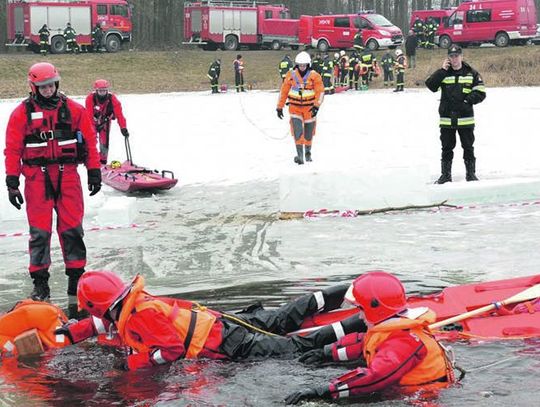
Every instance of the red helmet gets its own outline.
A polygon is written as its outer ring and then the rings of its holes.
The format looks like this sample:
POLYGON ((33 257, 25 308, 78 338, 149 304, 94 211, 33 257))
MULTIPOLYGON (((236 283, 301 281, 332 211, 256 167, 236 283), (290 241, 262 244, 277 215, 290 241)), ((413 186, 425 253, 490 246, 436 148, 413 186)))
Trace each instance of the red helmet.
POLYGON ((376 324, 406 309, 407 305, 405 290, 400 280, 396 277, 384 271, 376 270, 362 275, 354 280, 346 294, 345 299, 363 310, 366 320, 372 324, 376 324))
POLYGON ((103 89, 108 90, 110 86, 109 82, 107 80, 103 79, 99 79, 94 82, 94 90, 103 89))
POLYGON ((58 83, 60 79, 59 73, 56 68, 52 64, 45 62, 41 62, 35 64, 30 67, 28 74, 28 78, 29 84, 33 93, 35 94, 37 90, 37 87, 53 83, 56 83, 58 89, 58 83))
POLYGON ((79 278, 77 294, 78 298, 79 308, 84 309, 92 315, 101 318, 121 300, 129 293, 131 286, 123 282, 121 278, 114 273, 109 271, 88 271, 79 278))

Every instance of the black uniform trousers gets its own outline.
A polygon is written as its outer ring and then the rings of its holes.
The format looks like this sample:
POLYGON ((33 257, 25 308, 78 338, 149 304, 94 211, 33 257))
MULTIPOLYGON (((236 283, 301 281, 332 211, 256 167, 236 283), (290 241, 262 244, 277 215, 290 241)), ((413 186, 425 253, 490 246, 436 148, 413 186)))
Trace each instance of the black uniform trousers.
POLYGON ((442 148, 442 155, 441 157, 442 161, 452 161, 454 155, 453 150, 456 145, 456 131, 458 132, 463 150, 463 159, 467 161, 475 159, 473 146, 475 139, 474 132, 474 128, 471 127, 467 128, 454 128, 440 127, 440 137, 442 148))

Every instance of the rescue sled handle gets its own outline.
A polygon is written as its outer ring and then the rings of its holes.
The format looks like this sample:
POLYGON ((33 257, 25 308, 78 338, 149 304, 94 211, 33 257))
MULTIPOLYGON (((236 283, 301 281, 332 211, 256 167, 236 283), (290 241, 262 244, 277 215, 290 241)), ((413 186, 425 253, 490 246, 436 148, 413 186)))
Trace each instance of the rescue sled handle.
POLYGON ((130 146, 129 139, 128 137, 124 137, 126 152, 127 157, 127 161, 132 165, 133 165, 133 163, 131 151, 130 146))
POLYGON ((457 322, 473 317, 498 308, 501 306, 512 304, 534 299, 540 297, 540 283, 530 287, 519 293, 504 300, 490 304, 468 312, 428 325, 429 329, 434 329, 457 322))

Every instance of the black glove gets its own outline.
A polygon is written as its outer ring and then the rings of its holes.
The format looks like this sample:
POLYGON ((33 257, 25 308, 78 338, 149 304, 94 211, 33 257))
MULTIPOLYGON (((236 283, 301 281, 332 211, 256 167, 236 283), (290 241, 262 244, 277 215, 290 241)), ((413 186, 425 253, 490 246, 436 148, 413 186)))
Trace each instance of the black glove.
POLYGON ((276 109, 277 115, 277 116, 279 119, 283 119, 284 115, 283 113, 283 109, 279 108, 276 109))
POLYGON ((124 371, 129 371, 127 360, 124 358, 116 360, 113 363, 113 368, 117 370, 124 371))
POLYGON ((101 170, 99 169, 89 169, 88 172, 88 189, 90 192, 90 196, 92 196, 96 194, 100 191, 101 187, 101 170))
POLYGON ((129 133, 127 129, 128 128, 122 128, 121 131, 122 135, 126 138, 129 138, 129 133))
POLYGON ((319 107, 315 106, 314 105, 311 109, 311 113, 313 118, 316 117, 317 113, 318 113, 319 107))
POLYGON ((21 209, 21 204, 23 204, 24 200, 19 190, 19 184, 20 186, 19 177, 11 175, 6 177, 6 184, 8 188, 8 195, 10 203, 19 210, 21 209))
POLYGON ((284 401, 287 404, 296 404, 302 400, 309 400, 319 398, 329 398, 330 393, 328 387, 321 387, 317 388, 308 388, 304 390, 293 393, 287 396, 284 401))
POLYGON ((299 361, 305 364, 312 365, 320 364, 321 363, 332 360, 331 346, 326 346, 322 349, 314 349, 307 352, 300 356, 299 361))
POLYGON ((71 321, 68 321, 67 323, 63 325, 59 328, 57 328, 54 332, 55 335, 64 335, 69 339, 72 344, 76 343, 75 342, 71 333, 69 329, 69 325, 71 324, 71 321))

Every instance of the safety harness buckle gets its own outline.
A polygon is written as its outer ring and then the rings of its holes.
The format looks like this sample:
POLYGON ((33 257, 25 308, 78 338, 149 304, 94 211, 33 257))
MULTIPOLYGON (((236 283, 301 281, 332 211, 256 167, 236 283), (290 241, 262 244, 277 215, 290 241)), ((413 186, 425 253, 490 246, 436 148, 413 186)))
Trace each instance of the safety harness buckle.
POLYGON ((54 131, 52 130, 48 130, 50 131, 41 131, 39 134, 40 139, 44 141, 53 140, 54 138, 54 131))

